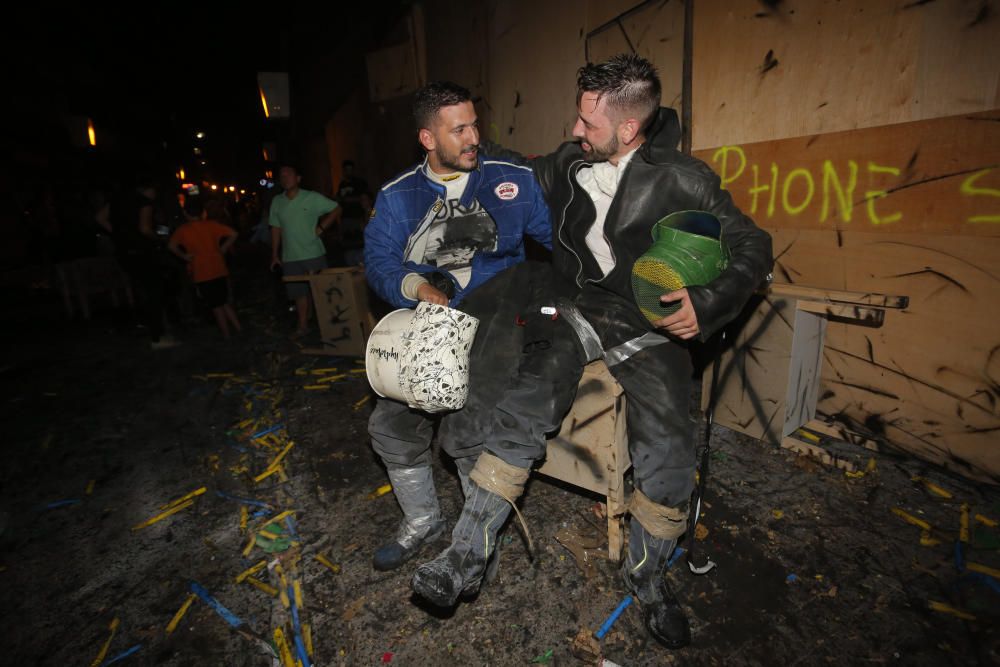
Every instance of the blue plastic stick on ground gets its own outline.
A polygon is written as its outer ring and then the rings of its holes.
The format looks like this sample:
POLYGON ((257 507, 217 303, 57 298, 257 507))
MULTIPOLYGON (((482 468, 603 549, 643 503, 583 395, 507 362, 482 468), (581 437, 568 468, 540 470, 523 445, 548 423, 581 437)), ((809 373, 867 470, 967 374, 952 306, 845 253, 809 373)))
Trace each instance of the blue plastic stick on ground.
POLYGON ((244 622, 236 616, 208 593, 206 589, 193 580, 190 585, 190 589, 194 593, 213 609, 234 628, 240 627, 244 622))
POLYGON ((600 641, 607 633, 615 622, 624 611, 632 602, 633 599, 631 595, 625 597, 600 628, 600 629, 593 634, 600 641))
POLYGON ((123 660, 128 657, 137 652, 142 648, 142 644, 140 643, 107 660, 100 665, 104 667, 123 660))

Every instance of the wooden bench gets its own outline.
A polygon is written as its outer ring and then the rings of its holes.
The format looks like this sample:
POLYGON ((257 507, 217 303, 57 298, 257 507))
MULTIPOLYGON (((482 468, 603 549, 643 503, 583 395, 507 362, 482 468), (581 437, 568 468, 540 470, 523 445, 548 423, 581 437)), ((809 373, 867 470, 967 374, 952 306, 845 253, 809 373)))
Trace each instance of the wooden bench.
POLYGON ((631 465, 628 449, 626 422, 626 398, 622 388, 614 379, 603 361, 595 361, 585 367, 573 406, 565 418, 558 435, 548 441, 546 461, 537 472, 607 497, 608 553, 613 562, 620 559, 624 541, 624 515, 626 508, 624 477, 631 465))

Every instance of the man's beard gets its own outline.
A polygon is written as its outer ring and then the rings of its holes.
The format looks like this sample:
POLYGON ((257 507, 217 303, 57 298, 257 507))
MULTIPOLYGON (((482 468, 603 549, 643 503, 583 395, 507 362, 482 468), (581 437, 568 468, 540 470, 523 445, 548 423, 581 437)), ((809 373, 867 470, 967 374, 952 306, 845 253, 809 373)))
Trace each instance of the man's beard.
POLYGON ((616 134, 613 134, 611 138, 607 144, 603 146, 596 146, 592 143, 590 151, 584 150, 583 156, 584 160, 591 163, 607 161, 611 157, 617 153, 619 148, 619 141, 616 134))
POLYGON ((435 153, 438 160, 442 166, 451 169, 455 171, 468 172, 475 168, 475 165, 469 166, 465 166, 460 163, 462 152, 474 149, 478 149, 478 145, 469 145, 463 147, 457 154, 449 154, 439 147, 435 149, 435 153))

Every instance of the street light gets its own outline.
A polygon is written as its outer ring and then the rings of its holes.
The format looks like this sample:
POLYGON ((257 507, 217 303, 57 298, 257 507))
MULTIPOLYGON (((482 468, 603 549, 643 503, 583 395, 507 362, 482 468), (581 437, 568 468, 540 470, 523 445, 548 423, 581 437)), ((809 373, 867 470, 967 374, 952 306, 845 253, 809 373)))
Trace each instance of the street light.
POLYGON ((195 134, 197 139, 204 139, 205 135, 205 133, 200 131, 195 134))
POLYGON ((92 119, 88 118, 87 125, 87 129, 89 145, 93 147, 96 146, 96 135, 95 130, 92 119))

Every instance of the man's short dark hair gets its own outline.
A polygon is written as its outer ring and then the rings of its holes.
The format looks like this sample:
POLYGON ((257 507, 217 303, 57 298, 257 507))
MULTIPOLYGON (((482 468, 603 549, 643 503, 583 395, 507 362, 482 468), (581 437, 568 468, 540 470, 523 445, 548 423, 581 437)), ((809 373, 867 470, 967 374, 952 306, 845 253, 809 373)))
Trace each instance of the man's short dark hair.
POLYGON ((660 105, 661 93, 661 83, 655 67, 646 59, 634 54, 619 54, 602 63, 597 64, 589 63, 578 70, 577 89, 577 103, 585 92, 597 93, 599 98, 606 96, 609 110, 623 118, 633 116, 641 121, 643 131, 651 124, 660 105))
POLYGON ((297 164, 293 162, 281 162, 279 166, 279 171, 282 169, 289 169, 293 171, 297 176, 301 176, 301 172, 297 164))
POLYGON ((427 84, 416 92, 413 107, 413 114, 417 129, 429 128, 435 116, 441 108, 471 101, 471 94, 469 90, 457 84, 447 81, 435 81, 427 84))

